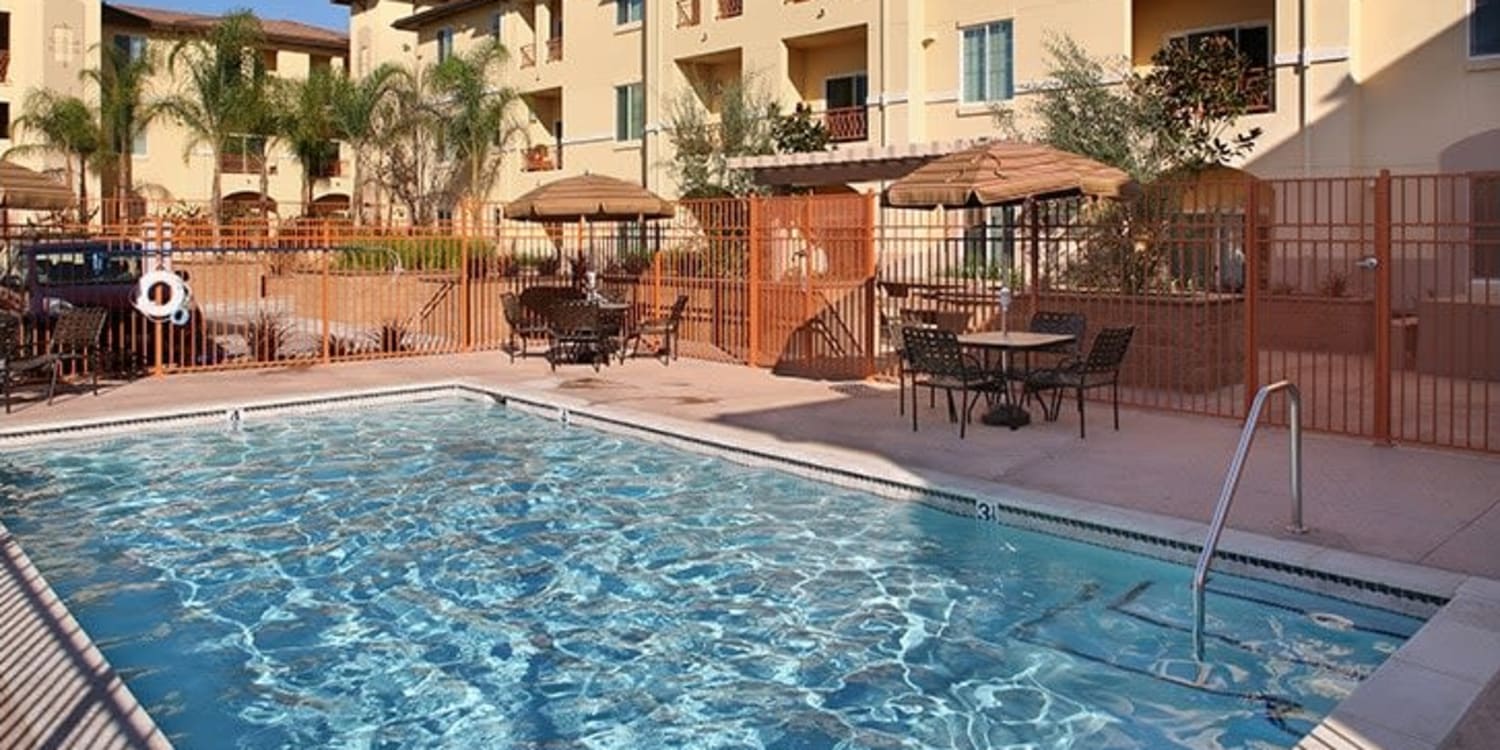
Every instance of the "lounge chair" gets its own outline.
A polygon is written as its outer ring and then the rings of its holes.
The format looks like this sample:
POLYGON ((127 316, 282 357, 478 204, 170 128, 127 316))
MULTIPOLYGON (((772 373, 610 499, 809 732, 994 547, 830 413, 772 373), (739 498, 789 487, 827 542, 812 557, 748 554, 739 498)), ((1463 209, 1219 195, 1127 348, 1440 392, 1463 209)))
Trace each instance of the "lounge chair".
POLYGON ((1086 438, 1084 395, 1086 390, 1108 386, 1112 391, 1114 429, 1119 430, 1119 371, 1135 331, 1132 327, 1106 328, 1097 334, 1085 358, 1065 361, 1057 367, 1036 371, 1028 375, 1024 388, 1027 395, 1035 395, 1042 404, 1045 418, 1050 422, 1058 418, 1064 390, 1075 391, 1080 421, 1080 438, 1086 438), (1053 392, 1050 406, 1041 394, 1053 392))

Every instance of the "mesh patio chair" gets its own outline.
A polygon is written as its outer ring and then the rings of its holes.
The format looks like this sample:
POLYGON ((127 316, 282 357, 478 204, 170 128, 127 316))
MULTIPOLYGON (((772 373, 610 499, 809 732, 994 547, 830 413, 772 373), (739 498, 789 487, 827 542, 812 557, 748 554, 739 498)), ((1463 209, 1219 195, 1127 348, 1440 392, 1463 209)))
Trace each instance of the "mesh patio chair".
POLYGON ((985 396, 1003 392, 1006 382, 1003 375, 983 367, 976 358, 964 353, 955 332, 929 327, 903 326, 902 336, 908 357, 913 400, 912 422, 914 432, 918 429, 916 394, 919 387, 946 391, 950 421, 959 422, 960 438, 964 438, 973 407, 985 396), (956 390, 961 398, 956 410, 953 396, 956 390))
POLYGON ((631 345, 631 357, 637 356, 643 337, 656 337, 663 343, 657 354, 663 357, 665 364, 678 358, 679 331, 690 296, 682 294, 676 298, 667 315, 642 321, 636 324, 630 331, 626 338, 627 343, 631 345))
POLYGON ((591 363, 597 372, 609 355, 608 339, 601 324, 598 306, 586 301, 569 300, 558 302, 550 306, 547 312, 547 332, 549 343, 547 358, 551 369, 555 371, 559 362, 591 363))
POLYGON ((1057 367, 1033 372, 1026 379, 1024 389, 1028 395, 1035 395, 1042 404, 1045 418, 1050 422, 1058 418, 1064 391, 1071 390, 1075 392, 1080 421, 1080 438, 1086 437, 1085 414, 1085 390, 1110 386, 1115 430, 1119 430, 1119 371, 1128 350, 1135 329, 1131 327, 1105 328, 1097 334, 1085 358, 1065 361, 1057 367), (1047 392, 1053 393, 1050 405, 1043 396, 1047 392))
POLYGON ((1072 335, 1074 341, 1026 351, 1022 357, 1022 362, 1018 365, 1013 361, 1008 371, 1012 381, 1023 384, 1032 373, 1057 368, 1070 359, 1077 359, 1081 354, 1086 332, 1086 317, 1080 313, 1040 310, 1032 314, 1026 331, 1033 333, 1072 335))
POLYGON ((529 355, 527 343, 528 339, 546 339, 549 327, 544 323, 527 316, 517 293, 502 293, 501 300, 504 317, 509 329, 509 337, 507 348, 511 363, 515 360, 518 351, 523 358, 529 355))
POLYGON ((58 318, 45 352, 35 355, 20 342, 20 319, 11 315, 0 315, 0 380, 7 413, 11 411, 11 389, 21 376, 33 372, 50 371, 47 398, 48 405, 53 402, 59 374, 66 363, 83 363, 89 371, 93 395, 98 395, 98 377, 102 364, 100 341, 108 312, 100 308, 77 308, 63 312, 58 318))
MULTIPOLYGON (((880 317, 881 331, 896 357, 898 385, 898 413, 905 415, 906 383, 911 370, 909 357, 907 352, 903 330, 907 327, 932 328, 937 327, 906 311, 896 321, 881 313, 880 317)), ((930 405, 935 404, 935 390, 929 389, 930 405)), ((915 396, 913 402, 915 408, 915 396)))

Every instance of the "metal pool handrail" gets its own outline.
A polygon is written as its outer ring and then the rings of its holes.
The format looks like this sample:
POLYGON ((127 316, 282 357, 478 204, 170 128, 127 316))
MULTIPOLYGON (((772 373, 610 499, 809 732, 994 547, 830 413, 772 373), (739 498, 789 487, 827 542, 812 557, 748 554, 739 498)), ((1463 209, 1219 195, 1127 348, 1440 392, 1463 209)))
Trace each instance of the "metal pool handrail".
POLYGON ((1271 394, 1285 389, 1289 398, 1290 446, 1291 522, 1287 530, 1300 535, 1308 531, 1302 522, 1302 445, 1300 392, 1296 385, 1286 379, 1259 388, 1252 403, 1225 478, 1206 539, 1197 561, 1191 586, 1192 594, 1194 623, 1192 635, 1194 659, 1202 662, 1204 649, 1205 591, 1209 570, 1256 432, 1264 405, 1271 394))

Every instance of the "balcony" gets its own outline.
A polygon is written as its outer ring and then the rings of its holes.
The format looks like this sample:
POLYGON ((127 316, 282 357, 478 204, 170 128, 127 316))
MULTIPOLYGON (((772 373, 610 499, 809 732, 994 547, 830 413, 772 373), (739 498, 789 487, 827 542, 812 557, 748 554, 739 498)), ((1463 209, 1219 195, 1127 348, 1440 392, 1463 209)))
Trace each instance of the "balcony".
POLYGON ((535 67, 537 63, 536 46, 533 42, 520 46, 520 60, 519 67, 524 69, 535 67))
POLYGON ((222 173, 231 174, 260 174, 266 163, 265 156, 253 154, 225 152, 220 154, 219 164, 222 173))
POLYGON ((718 12, 717 17, 721 19, 741 16, 743 13, 743 0, 717 0, 718 12))
POLYGON ((325 162, 315 167, 312 171, 312 177, 315 179, 330 179, 343 177, 345 173, 345 163, 341 160, 333 159, 325 162))
POLYGON ((8 81, 8 70, 10 59, 10 50, 0 50, 0 82, 4 82, 8 81))
POLYGON ((677 0, 677 24, 678 28, 697 26, 701 21, 701 0, 677 0))
POLYGON ((553 158, 552 148, 544 144, 539 144, 527 148, 524 154, 523 172, 537 172, 552 171, 560 168, 559 160, 553 158))
POLYGON ((548 38, 546 46, 547 53, 546 58, 547 62, 555 62, 563 60, 563 38, 559 36, 548 38))
POLYGON ((828 133, 830 142, 837 143, 868 140, 868 108, 864 106, 850 107, 829 109, 824 114, 824 125, 828 133))

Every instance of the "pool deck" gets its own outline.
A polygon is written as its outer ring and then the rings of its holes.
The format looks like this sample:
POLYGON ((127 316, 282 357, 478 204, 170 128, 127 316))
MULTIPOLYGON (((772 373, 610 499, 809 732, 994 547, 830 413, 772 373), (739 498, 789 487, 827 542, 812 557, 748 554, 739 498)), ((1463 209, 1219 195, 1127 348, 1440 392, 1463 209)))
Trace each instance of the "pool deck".
MULTIPOLYGON (((975 424, 964 441, 941 409, 920 408, 921 431, 897 413, 896 390, 890 384, 783 379, 763 370, 684 359, 666 367, 647 358, 602 369, 566 366, 553 375, 539 358, 510 364, 501 353, 483 353, 330 366, 181 375, 108 385, 98 398, 81 392, 61 394, 55 404, 27 403, 0 418, 0 434, 66 423, 205 409, 395 386, 460 382, 612 414, 631 415, 806 460, 843 461, 910 481, 1010 487, 1180 521, 1185 529, 1207 522, 1240 428, 1233 421, 1129 409, 1122 410, 1122 431, 1111 431, 1108 406, 1089 404, 1089 439, 1077 438, 1077 414, 1065 405, 1061 421, 1013 431, 975 424)), ((1385 560, 1398 578, 1421 566, 1451 589, 1454 600, 1424 627, 1443 637, 1414 639, 1344 703, 1302 747, 1364 749, 1492 747, 1500 739, 1500 583, 1500 532, 1500 457, 1419 448, 1374 446, 1362 440, 1308 434, 1304 451, 1307 536, 1284 533, 1289 504, 1286 430, 1266 429, 1258 437, 1229 522, 1230 528, 1296 549, 1319 548, 1311 562, 1385 560), (1402 704, 1405 720, 1391 720, 1390 702, 1402 704)), ((95 670, 88 645, 70 679, 46 673, 56 698, 34 704, 27 737, 46 736, 42 726, 115 726, 119 730, 97 746, 162 746, 166 742, 133 703, 111 672, 95 670)), ((0 574, 0 632, 52 633, 65 645, 78 626, 34 583, 20 577, 14 542, 2 538, 7 566, 0 574)), ((0 717, 14 717, 17 684, 0 684, 0 717)), ((15 736, 0 724, 0 737, 15 736)))

